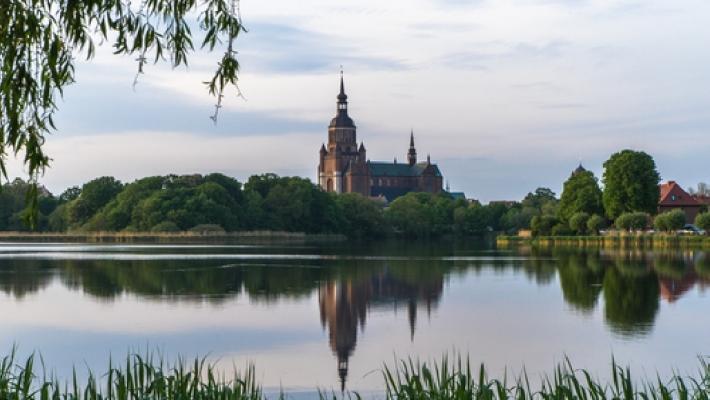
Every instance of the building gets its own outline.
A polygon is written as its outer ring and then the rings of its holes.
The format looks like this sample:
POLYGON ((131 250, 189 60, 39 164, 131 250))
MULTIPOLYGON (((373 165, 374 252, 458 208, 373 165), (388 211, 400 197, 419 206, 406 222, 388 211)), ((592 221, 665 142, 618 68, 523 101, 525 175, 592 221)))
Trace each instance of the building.
POLYGON ((692 223, 697 215, 706 206, 689 194, 679 185, 674 181, 669 181, 660 185, 660 199, 658 205, 658 212, 661 213, 677 209, 683 210, 686 215, 686 221, 692 223))
POLYGON ((414 139, 413 130, 410 135, 409 147, 406 156, 406 162, 399 163, 395 157, 393 162, 378 162, 367 159, 366 150, 363 141, 358 147, 355 124, 348 114, 348 103, 344 88, 343 78, 341 73, 340 91, 337 97, 337 105, 336 116, 332 119, 328 129, 328 143, 322 145, 319 154, 318 181, 321 188, 327 192, 346 193, 354 192, 369 197, 383 197, 388 201, 412 191, 436 193, 442 192, 443 178, 438 166, 432 163, 429 156, 422 162, 418 162, 414 139))

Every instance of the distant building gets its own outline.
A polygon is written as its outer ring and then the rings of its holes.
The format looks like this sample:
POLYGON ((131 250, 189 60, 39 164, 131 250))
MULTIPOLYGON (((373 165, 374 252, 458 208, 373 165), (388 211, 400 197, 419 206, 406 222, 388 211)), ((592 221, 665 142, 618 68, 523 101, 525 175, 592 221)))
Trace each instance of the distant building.
POLYGON ((660 199, 658 205, 658 212, 661 213, 677 209, 682 210, 686 215, 686 220, 690 223, 692 223, 697 215, 705 206, 695 198, 689 194, 679 185, 674 181, 669 181, 660 185, 660 199))
POLYGON ((390 201, 409 192, 423 192, 438 193, 442 192, 443 178, 438 166, 432 163, 429 156, 422 162, 418 162, 413 133, 411 132, 406 162, 399 163, 395 157, 393 162, 378 162, 367 159, 365 146, 362 141, 358 147, 355 122, 348 116, 348 103, 344 88, 343 78, 341 73, 340 92, 337 98, 337 111, 328 128, 328 143, 322 145, 319 154, 318 181, 321 188, 327 192, 346 193, 354 192, 369 197, 382 197, 390 201))

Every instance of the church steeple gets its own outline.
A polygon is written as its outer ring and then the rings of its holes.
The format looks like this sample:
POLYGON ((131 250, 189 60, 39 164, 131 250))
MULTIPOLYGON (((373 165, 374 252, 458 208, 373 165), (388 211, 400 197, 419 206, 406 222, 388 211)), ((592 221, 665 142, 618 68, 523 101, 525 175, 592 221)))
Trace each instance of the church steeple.
POLYGON ((412 166, 416 164, 417 160, 417 156, 415 147, 414 143, 413 128, 410 135, 410 143, 408 152, 407 157, 409 165, 412 166))
POLYGON ((343 72, 341 69, 340 74, 340 89, 339 93, 337 97, 337 108, 336 117, 331 120, 330 128, 355 128, 354 124, 352 120, 348 115, 348 103, 347 98, 349 97, 345 94, 343 72))

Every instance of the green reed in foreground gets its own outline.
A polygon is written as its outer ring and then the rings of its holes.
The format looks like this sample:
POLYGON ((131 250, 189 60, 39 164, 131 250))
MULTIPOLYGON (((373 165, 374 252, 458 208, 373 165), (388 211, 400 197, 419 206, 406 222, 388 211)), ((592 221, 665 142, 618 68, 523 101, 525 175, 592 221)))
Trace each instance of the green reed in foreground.
MULTIPOLYGON (((475 372, 468 361, 458 357, 454 362, 445 357, 438 362, 429 364, 408 360, 397 362, 394 367, 385 366, 382 373, 385 387, 384 399, 514 399, 518 400, 579 399, 583 400, 612 399, 662 400, 669 399, 710 399, 710 366, 701 359, 699 373, 694 377, 675 376, 666 381, 660 379, 640 381, 632 376, 631 371, 612 362, 612 374, 609 381, 600 381, 584 370, 575 370, 569 361, 557 366, 551 374, 532 386, 526 373, 509 383, 505 376, 502 380, 489 378, 483 364, 475 372)), ((205 364, 204 360, 196 360, 188 366, 181 362, 169 367, 160 361, 133 355, 120 366, 109 365, 108 372, 98 378, 91 373, 85 381, 79 382, 75 373, 70 383, 62 384, 56 379, 47 377, 42 366, 39 372, 33 356, 20 364, 16 363, 14 352, 0 361, 0 400, 249 400, 266 399, 255 379, 254 369, 250 367, 242 374, 237 373, 230 379, 216 373, 212 366, 205 364)), ((320 392, 320 398, 361 398, 357 393, 331 394, 320 392)))

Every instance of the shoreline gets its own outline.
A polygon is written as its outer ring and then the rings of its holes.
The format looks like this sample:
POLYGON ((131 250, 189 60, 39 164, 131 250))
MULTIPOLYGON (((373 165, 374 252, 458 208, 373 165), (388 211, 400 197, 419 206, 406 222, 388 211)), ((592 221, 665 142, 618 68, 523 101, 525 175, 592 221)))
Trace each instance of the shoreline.
POLYGON ((710 250, 710 236, 687 236, 663 234, 628 233, 619 233, 621 234, 603 235, 559 236, 549 236, 527 237, 500 235, 496 237, 496 245, 505 247, 520 244, 550 247, 558 246, 562 247, 599 248, 637 248, 660 249, 685 249, 710 250))
POLYGON ((0 242, 59 242, 74 243, 78 242, 89 243, 166 243, 223 242, 246 241, 303 243, 304 242, 342 242, 348 239, 342 234, 309 234, 301 232, 269 231, 250 231, 207 233, 183 231, 179 232, 102 232, 31 232, 8 231, 0 233, 0 242))

